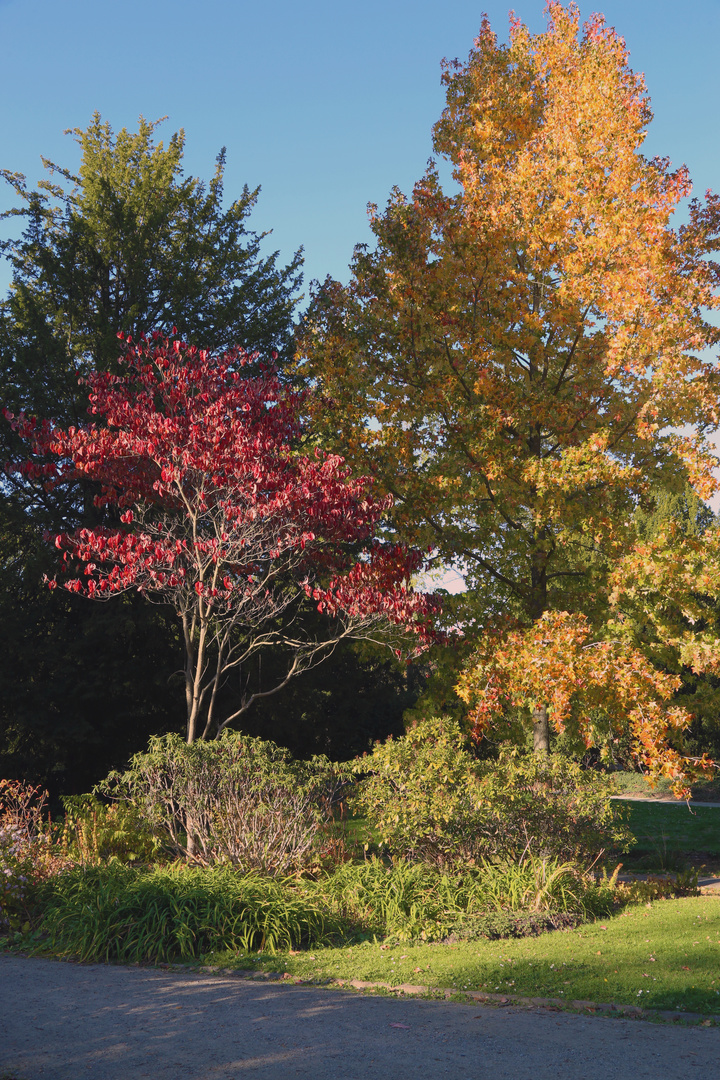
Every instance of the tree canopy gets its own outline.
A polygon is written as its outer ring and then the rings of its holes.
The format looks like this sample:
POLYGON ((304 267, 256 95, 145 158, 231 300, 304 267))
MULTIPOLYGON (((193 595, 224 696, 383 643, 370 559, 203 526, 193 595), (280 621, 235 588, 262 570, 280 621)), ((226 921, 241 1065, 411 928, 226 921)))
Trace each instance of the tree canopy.
POLYGON ((432 637, 433 599, 408 587, 422 557, 400 546, 381 544, 375 535, 389 501, 372 499, 367 478, 352 478, 341 457, 316 451, 311 457, 297 452, 302 397, 282 388, 272 371, 252 377, 243 373, 250 357, 236 349, 217 356, 157 335, 125 346, 121 375, 93 373, 88 376, 90 411, 99 420, 63 430, 50 422, 4 413, 38 456, 21 469, 52 488, 86 477, 99 487, 94 505, 112 513, 105 524, 55 536, 55 546, 64 551, 66 589, 98 600, 133 590, 173 609, 181 621, 184 646, 188 742, 214 736, 244 713, 254 700, 276 692, 295 675, 323 660, 343 638, 383 638, 400 626, 425 643, 432 637), (243 692, 228 715, 217 715, 218 695, 224 683, 261 649, 280 645, 288 654, 287 668, 276 684, 243 692), (299 605, 308 598, 329 618, 319 637, 306 632, 299 605))
MULTIPOLYGON (((468 586, 469 618, 479 627, 504 619, 529 629, 548 612, 582 613, 599 629, 610 620, 609 572, 637 541, 636 511, 658 488, 691 486, 704 498, 717 487, 710 433, 717 428, 716 365, 705 352, 720 336, 706 314, 718 304, 719 267, 711 258, 718 245, 719 199, 692 202, 687 226, 672 228, 671 214, 691 190, 687 170, 641 154, 651 109, 643 78, 630 69, 624 41, 596 15, 581 28, 576 5, 548 4, 548 30, 535 36, 513 16, 509 44, 500 44, 486 19, 466 64, 445 63, 446 107, 434 130, 434 150, 450 162, 459 192, 447 194, 433 162, 408 198, 395 189, 384 212, 369 208, 376 248, 357 247, 347 288, 330 280, 316 290, 303 337, 304 370, 324 394, 320 430, 337 427, 353 461, 372 471, 395 497, 394 522, 399 536, 432 547, 443 560, 462 564, 468 586)), ((540 694, 534 711, 541 744, 547 745, 547 703, 540 694)))
POLYGON ((167 143, 154 141, 159 123, 140 118, 138 132, 115 131, 97 112, 87 128, 70 130, 82 152, 77 174, 44 158, 49 177, 30 189, 23 175, 2 169, 1 174, 15 190, 19 205, 1 216, 26 221, 22 235, 0 246, 12 269, 11 291, 0 310, 0 346, 3 356, 1 393, 6 403, 71 420, 84 404, 77 394, 77 374, 109 369, 117 358, 116 334, 120 331, 133 335, 172 328, 214 351, 239 343, 249 352, 277 352, 283 362, 292 352, 292 319, 301 279, 301 251, 284 267, 278 266, 278 254, 262 254, 265 235, 248 229, 248 220, 260 193, 245 186, 240 197, 223 209, 225 150, 220 152, 209 184, 183 173, 184 131, 172 134, 167 143))
POLYGON ((247 351, 285 351, 290 341, 292 312, 300 283, 301 251, 284 269, 277 266, 278 253, 261 255, 262 240, 269 234, 249 230, 246 224, 261 191, 244 186, 241 196, 223 209, 225 149, 220 150, 210 183, 183 175, 185 136, 182 130, 171 135, 167 144, 155 142, 155 131, 163 121, 148 122, 141 116, 137 133, 124 128, 116 134, 97 112, 88 128, 68 130, 82 149, 78 174, 43 158, 50 177, 30 191, 23 175, 3 170, 2 175, 14 188, 22 204, 2 216, 26 218, 27 224, 22 239, 4 242, 3 253, 12 263, 14 288, 8 304, 15 315, 26 312, 29 324, 39 314, 65 339, 74 357, 101 371, 116 359, 115 333, 137 334, 176 325, 182 335, 192 329, 207 349, 219 349, 240 341, 247 351))

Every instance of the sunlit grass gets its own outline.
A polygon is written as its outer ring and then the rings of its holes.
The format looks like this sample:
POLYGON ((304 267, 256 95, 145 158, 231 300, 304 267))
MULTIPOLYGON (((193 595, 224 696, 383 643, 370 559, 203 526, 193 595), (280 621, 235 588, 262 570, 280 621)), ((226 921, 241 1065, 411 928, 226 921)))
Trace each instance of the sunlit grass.
MULTIPOLYGON (((654 788, 650 786, 645 776, 639 773, 629 772, 616 772, 611 775, 615 786, 619 793, 640 797, 650 798, 659 796, 672 797, 672 781, 666 778, 659 778, 655 783, 654 788)), ((692 798, 699 800, 720 801, 720 778, 715 773, 711 778, 692 787, 692 798)))
POLYGON ((253 967, 282 972, 308 980, 345 979, 493 992, 625 1004, 640 1004, 644 1007, 720 1014, 720 897, 704 897, 662 901, 631 908, 618 915, 568 931, 555 931, 531 938, 435 945, 385 945, 379 941, 341 948, 314 948, 306 952, 276 956, 216 953, 210 959, 223 966, 253 967))

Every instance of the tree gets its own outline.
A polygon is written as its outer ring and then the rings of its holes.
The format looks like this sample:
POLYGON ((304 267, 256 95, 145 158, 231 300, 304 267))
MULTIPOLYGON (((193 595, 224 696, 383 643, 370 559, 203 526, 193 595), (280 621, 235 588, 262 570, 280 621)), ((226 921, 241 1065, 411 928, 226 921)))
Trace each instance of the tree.
POLYGON ((637 516, 639 544, 628 552, 615 568, 612 581, 618 588, 616 601, 636 628, 634 632, 646 653, 659 668, 681 676, 682 688, 676 699, 695 717, 687 741, 709 749, 714 757, 720 756, 720 680, 708 668, 707 659, 713 655, 715 642, 720 638, 720 579, 718 575, 718 542, 720 522, 710 507, 688 488, 677 492, 662 490, 655 492, 649 510, 639 510, 637 516))
MULTIPOLYGON (((78 389, 78 375, 94 370, 116 370, 117 333, 176 326, 213 350, 235 341, 268 357, 276 349, 281 367, 292 352, 293 312, 301 280, 301 252, 284 267, 263 234, 251 230, 250 219, 260 191, 244 188, 237 199, 224 202, 224 152, 209 183, 183 173, 184 134, 181 130, 164 143, 157 140, 158 124, 140 120, 138 129, 117 133, 96 114, 89 126, 72 132, 82 152, 78 170, 47 162, 48 178, 34 188, 19 174, 2 171, 15 207, 3 216, 22 233, 0 245, 12 275, 10 292, 0 303, 0 406, 54 419, 63 427, 86 421, 86 392, 78 389)), ((68 593, 62 601, 36 586, 43 571, 51 575, 53 554, 42 541, 42 533, 100 524, 92 486, 84 481, 47 490, 13 473, 0 486, 0 651, 9 659, 0 681, 0 769, 4 775, 26 775, 54 790, 83 791, 145 744, 149 735, 170 729, 177 706, 171 675, 183 655, 174 620, 130 595, 101 611, 68 593), (136 675, 132 688, 123 674, 132 666, 136 675)), ((16 460, 25 450, 10 425, 0 424, 0 461, 16 460)))
MULTIPOLYGON (((30 190, 23 175, 2 170, 1 175, 14 189, 21 204, 1 217, 27 219, 22 239, 5 241, 0 249, 12 267, 12 287, 3 312, 9 346, 16 354, 14 375, 24 374, 24 360, 42 360, 44 375, 65 379, 65 394, 76 395, 76 372, 107 370, 116 360, 116 333, 121 330, 132 335, 177 326, 181 335, 192 335, 211 351, 239 342, 248 352, 277 350, 282 362, 292 353, 292 315, 301 279, 301 251, 283 268, 277 266, 278 253, 261 255, 262 240, 267 237, 246 228, 260 191, 244 187, 241 196, 223 210, 225 150, 220 151, 211 183, 183 175, 184 131, 173 134, 166 145, 153 141, 159 123, 140 118, 138 132, 114 131, 96 112, 88 128, 71 130, 83 153, 78 174, 43 158, 51 177, 30 190)), ((15 377, 11 385, 17 389, 22 381, 15 377)))
MULTIPOLYGON (((650 776, 667 775, 675 781, 677 793, 690 797, 687 783, 689 762, 672 746, 671 735, 686 730, 692 718, 682 706, 671 704, 674 693, 680 688, 681 678, 658 670, 621 632, 615 640, 595 640, 588 619, 581 614, 571 615, 566 612, 547 612, 530 627, 486 635, 467 669, 461 675, 457 689, 463 700, 474 705, 471 715, 476 736, 492 726, 510 708, 523 708, 534 713, 541 701, 552 717, 556 731, 562 734, 569 725, 587 747, 618 740, 626 731, 630 735, 637 759, 650 776)), ((691 763, 701 771, 713 766, 705 755, 691 763)), ((714 665, 720 668, 720 655, 714 665)))
POLYGON ((295 448, 300 432, 298 395, 282 389, 275 374, 243 375, 248 355, 235 349, 218 357, 154 333, 152 340, 126 341, 121 374, 91 373, 87 378, 91 412, 100 422, 62 429, 47 421, 5 415, 38 456, 23 467, 24 474, 56 487, 83 477, 99 486, 94 505, 106 515, 107 523, 54 537, 70 577, 64 583, 67 590, 101 600, 130 590, 172 608, 182 623, 188 743, 214 736, 243 714, 254 700, 275 692, 297 674, 317 663, 346 637, 392 636, 392 628, 414 632, 421 645, 431 639, 432 598, 409 590, 407 582, 420 563, 419 555, 398 545, 385 546, 374 537, 389 501, 371 498, 366 478, 352 479, 341 458, 329 454, 301 455, 295 448), (289 658, 284 674, 273 686, 242 691, 228 715, 217 715, 218 696, 224 682, 261 649, 281 644, 289 658), (309 598, 330 618, 323 638, 306 634, 300 605, 309 598))
MULTIPOLYGON (((22 238, 0 242, 0 252, 13 270, 10 293, 0 306, 0 399, 5 407, 60 419, 68 425, 84 421, 86 402, 78 387, 78 375, 113 369, 117 358, 117 333, 168 331, 173 327, 213 351, 240 342, 247 352, 277 353, 281 365, 292 353, 292 317, 301 280, 301 251, 284 269, 277 266, 277 254, 261 255, 263 235, 247 229, 247 221, 260 193, 244 187, 241 197, 223 210, 224 149, 219 154, 211 183, 183 175, 184 131, 172 134, 167 146, 153 141, 159 122, 140 120, 138 133, 115 132, 96 112, 88 129, 71 129, 83 153, 78 174, 43 158, 51 177, 30 190, 23 175, 0 170, 22 204, 0 215, 0 219, 27 219, 22 238)), ((44 523, 58 527, 93 511, 76 493, 65 505, 47 502, 44 523)), ((12 456, 18 445, 5 441, 5 458, 12 456)), ((29 504, 38 512, 37 492, 30 493, 29 504)))
MULTIPOLYGON (((718 424, 713 364, 701 352, 719 339, 704 313, 718 303, 719 266, 706 256, 717 248, 720 201, 714 196, 691 205, 689 225, 673 231, 670 215, 691 189, 687 170, 640 153, 651 109, 642 77, 631 72, 623 40, 596 15, 581 30, 576 6, 550 2, 547 32, 535 36, 513 17, 508 45, 499 44, 486 19, 467 63, 444 64, 447 106, 433 133, 436 152, 450 160, 459 194, 445 194, 433 162, 408 199, 395 189, 384 213, 370 207, 376 250, 357 247, 347 288, 329 280, 315 294, 302 341, 305 370, 324 396, 320 430, 336 426, 352 462, 373 472, 395 498, 394 521, 399 537, 434 549, 439 559, 462 564, 468 585, 467 633, 508 618, 507 629, 531 628, 549 612, 583 613, 599 631, 609 619, 608 571, 637 541, 636 509, 658 487, 681 489, 689 482, 702 498, 712 493, 714 457, 706 436, 718 424)), ((550 747, 546 690, 533 709, 536 749, 550 747)))

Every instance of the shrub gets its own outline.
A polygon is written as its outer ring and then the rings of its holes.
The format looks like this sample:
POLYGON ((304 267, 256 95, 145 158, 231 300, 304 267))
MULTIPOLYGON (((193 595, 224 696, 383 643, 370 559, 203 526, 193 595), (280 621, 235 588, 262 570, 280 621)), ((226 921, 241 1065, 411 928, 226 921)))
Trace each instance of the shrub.
POLYGON ((309 762, 294 761, 288 752, 272 743, 226 731, 217 740, 187 745, 177 734, 152 738, 148 752, 134 755, 128 772, 111 774, 96 790, 102 794, 134 806, 148 826, 162 835, 174 854, 206 865, 226 863, 244 870, 272 875, 287 874, 318 862, 323 830, 331 821, 333 796, 342 782, 337 770, 326 759, 316 758, 309 762))
POLYGON ((475 761, 469 753, 457 722, 447 718, 423 720, 399 738, 376 744, 372 753, 354 762, 354 771, 362 776, 353 807, 364 816, 383 844, 396 856, 439 864, 467 861, 478 855, 477 835, 480 818, 477 807, 480 799, 480 784, 475 761))
POLYGON ((47 798, 47 792, 21 781, 0 779, 0 932, 19 929, 29 918, 33 886, 66 866, 68 861, 58 854, 52 844, 50 826, 43 821, 43 813, 47 798))
POLYGON ((562 756, 526 755, 515 749, 503 751, 498 762, 478 762, 471 753, 456 721, 433 718, 420 723, 400 738, 376 745, 372 754, 356 761, 353 769, 363 777, 354 804, 394 856, 450 866, 487 859, 521 861, 526 857, 567 861, 596 859, 605 849, 624 849, 632 838, 619 819, 620 809, 611 802, 612 782, 562 756))
POLYGON ((513 749, 502 752, 498 761, 480 766, 481 792, 487 855, 520 861, 527 852, 538 858, 552 858, 569 861, 593 862, 608 851, 627 851, 634 838, 623 822, 623 808, 611 799, 614 789, 612 780, 604 774, 582 767, 579 763, 559 754, 544 756, 526 753, 513 749))

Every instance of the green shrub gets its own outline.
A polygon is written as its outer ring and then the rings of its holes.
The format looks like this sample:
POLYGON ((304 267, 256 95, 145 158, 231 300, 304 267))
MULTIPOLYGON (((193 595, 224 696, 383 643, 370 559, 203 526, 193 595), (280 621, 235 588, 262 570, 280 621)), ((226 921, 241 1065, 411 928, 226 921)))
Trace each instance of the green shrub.
POLYGON ((603 775, 584 769, 565 757, 532 755, 513 749, 502 752, 498 761, 481 763, 472 756, 456 721, 435 718, 421 722, 397 740, 389 739, 353 765, 362 778, 354 804, 393 855, 450 867, 490 859, 521 862, 524 858, 591 861, 608 849, 625 849, 632 838, 620 821, 621 808, 611 801, 612 785, 603 775))
POLYGON ((94 865, 110 860, 125 862, 152 862, 162 854, 162 842, 157 833, 152 830, 136 808, 128 803, 120 802, 109 805, 103 803, 90 793, 76 796, 63 796, 62 800, 65 811, 65 820, 59 844, 70 859, 82 865, 94 865))
POLYGON ((152 738, 148 752, 135 755, 127 772, 111 774, 96 790, 103 795, 133 806, 150 828, 162 836, 174 854, 207 865, 226 863, 244 870, 280 876, 318 863, 323 833, 332 819, 332 797, 342 781, 336 768, 325 759, 316 758, 309 762, 294 761, 288 752, 272 743, 227 731, 217 740, 187 745, 177 734, 152 738))
POLYGON ((442 865, 468 861, 479 855, 477 836, 479 821, 480 783, 476 763, 468 752, 458 724, 454 720, 434 718, 420 722, 402 737, 376 744, 372 753, 354 762, 354 769, 361 777, 353 808, 363 816, 385 846, 396 856, 442 865))
POLYGON ((614 789, 612 779, 559 754, 544 756, 512 750, 502 752, 498 761, 480 766, 481 796, 486 841, 485 855, 520 861, 527 852, 538 858, 551 858, 572 862, 593 862, 608 852, 627 851, 634 839, 623 820, 625 808, 612 800, 614 789))
POLYGON ((46 883, 40 898, 42 917, 40 927, 53 951, 61 955, 73 955, 84 961, 155 962, 196 958, 215 949, 276 951, 296 948, 311 941, 321 943, 333 927, 321 905, 290 883, 251 875, 241 876, 229 868, 176 867, 147 870, 115 864, 109 866, 70 870, 46 883))

